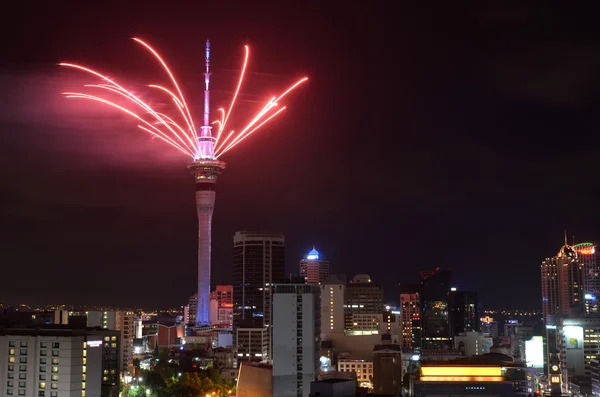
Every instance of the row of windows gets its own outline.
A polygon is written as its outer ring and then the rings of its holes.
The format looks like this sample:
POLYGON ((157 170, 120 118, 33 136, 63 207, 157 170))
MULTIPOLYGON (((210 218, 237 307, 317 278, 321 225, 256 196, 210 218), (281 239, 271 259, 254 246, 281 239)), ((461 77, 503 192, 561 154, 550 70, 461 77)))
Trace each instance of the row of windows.
MULTIPOLYGON (((19 381, 18 383, 18 387, 21 388, 26 388, 26 382, 24 381, 19 381)), ((45 389, 46 387, 46 382, 41 381, 38 385, 40 389, 45 389)), ((7 382, 7 387, 10 388, 14 387, 14 381, 10 380, 8 381, 7 382)), ((58 384, 56 383, 51 383, 51 389, 58 389, 58 384)))
MULTIPOLYGON (((48 343, 47 341, 44 341, 40 342, 40 348, 48 348, 48 343)), ((20 346, 21 348, 25 348, 29 345, 27 345, 27 341, 20 341, 20 346)), ((61 343, 57 342, 52 342, 52 348, 59 348, 61 343)), ((13 340, 14 341, 9 341, 9 347, 16 347, 17 342, 13 340)))

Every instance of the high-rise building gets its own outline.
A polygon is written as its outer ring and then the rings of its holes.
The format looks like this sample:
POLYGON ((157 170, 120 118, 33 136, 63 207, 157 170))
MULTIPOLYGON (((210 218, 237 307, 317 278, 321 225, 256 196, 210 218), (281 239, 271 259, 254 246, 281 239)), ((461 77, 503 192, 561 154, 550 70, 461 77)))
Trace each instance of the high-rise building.
POLYGON ((294 284, 279 284, 275 286, 273 300, 273 395, 284 397, 309 397, 311 382, 315 381, 319 373, 320 361, 320 290, 318 285, 294 284))
POLYGON ((118 333, 114 331, 109 331, 82 329, 69 329, 62 327, 51 327, 43 328, 0 328, 0 337, 0 396, 54 397, 65 396, 109 396, 118 394, 118 356, 110 347, 106 348, 106 340, 117 339, 118 333))
POLYGON ((549 316, 562 315, 568 316, 577 315, 581 313, 584 307, 583 278, 583 265, 578 261, 576 253, 571 246, 565 243, 556 256, 544 260, 541 265, 542 299, 543 321, 548 322, 549 316))
POLYGON ((449 317, 449 295, 451 276, 451 272, 442 270, 439 267, 434 270, 421 272, 421 313, 422 335, 422 345, 423 349, 430 349, 445 350, 451 348, 452 341, 449 317))
POLYGON ((196 325, 197 308, 198 298, 197 300, 198 294, 191 295, 188 300, 188 304, 185 306, 184 313, 184 320, 185 324, 192 325, 196 325))
MULTIPOLYGON (((267 357, 263 356, 263 360, 270 360, 271 348, 272 306, 273 284, 284 282, 285 240, 284 235, 280 233, 239 231, 234 235, 233 258, 233 295, 234 305, 233 309, 234 349, 237 345, 237 329, 266 329, 266 332, 253 332, 253 335, 263 335, 267 339, 260 343, 267 345, 267 357)), ((248 356, 239 356, 239 350, 237 360, 246 360, 248 356)))
POLYGON ((345 313, 344 309, 346 290, 346 283, 342 279, 335 275, 330 275, 327 279, 322 282, 320 286, 321 294, 320 304, 321 322, 321 330, 322 334, 333 333, 343 333, 345 328, 345 313))
POLYGON ((217 285, 215 291, 212 292, 211 297, 211 324, 226 325, 232 326, 233 306, 233 285, 217 285))
POLYGON ((357 274, 346 287, 346 329, 355 331, 379 333, 380 322, 383 320, 383 288, 375 283, 368 274, 357 274))
POLYGON ((313 250, 310 251, 306 257, 300 261, 300 276, 304 277, 306 283, 314 283, 318 284, 322 282, 329 277, 329 261, 320 258, 320 254, 313 246, 313 250))
POLYGON ((401 323, 401 333, 402 331, 401 345, 402 349, 409 350, 421 347, 421 314, 420 291, 420 285, 416 284, 400 284, 400 301, 401 323))
POLYGON ((596 245, 588 242, 573 245, 572 249, 576 252, 579 263, 583 266, 583 286, 585 310, 586 314, 600 314, 600 269, 598 268, 597 261, 596 245))
POLYGON ((473 291, 460 291, 455 288, 451 288, 449 295, 449 311, 451 331, 451 336, 455 336, 461 334, 480 331, 480 321, 477 292, 473 291))
POLYGON ((135 336, 134 329, 136 317, 135 312, 125 311, 116 311, 116 325, 115 330, 120 331, 120 340, 119 349, 121 360, 121 369, 125 374, 129 374, 133 373, 133 341, 135 336))

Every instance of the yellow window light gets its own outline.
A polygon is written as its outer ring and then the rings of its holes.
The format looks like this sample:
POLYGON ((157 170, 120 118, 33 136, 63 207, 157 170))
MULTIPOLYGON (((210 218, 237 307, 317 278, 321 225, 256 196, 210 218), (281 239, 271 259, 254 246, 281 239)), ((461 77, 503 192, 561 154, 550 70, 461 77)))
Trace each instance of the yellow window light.
POLYGON ((426 382, 500 382, 504 380, 503 377, 493 376, 422 376, 419 380, 426 382))
POLYGON ((501 377, 501 367, 492 366, 422 366, 421 373, 424 376, 472 376, 496 376, 501 377))

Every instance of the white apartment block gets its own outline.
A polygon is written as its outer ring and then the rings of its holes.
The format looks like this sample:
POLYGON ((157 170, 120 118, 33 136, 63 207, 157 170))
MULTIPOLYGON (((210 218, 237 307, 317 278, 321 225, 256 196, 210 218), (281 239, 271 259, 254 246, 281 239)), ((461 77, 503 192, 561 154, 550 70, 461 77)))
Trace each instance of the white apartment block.
POLYGON ((103 354, 101 335, 87 335, 84 330, 69 330, 3 329, 0 333, 0 397, 11 396, 44 397, 101 397, 103 354))
POLYGON ((320 361, 320 317, 319 286, 315 284, 276 284, 273 296, 273 395, 280 397, 309 397, 311 382, 315 381, 319 373, 320 361))
POLYGON ((356 374, 357 382, 371 382, 373 375, 373 359, 343 358, 338 358, 338 371, 343 372, 353 372, 356 374))
POLYGON ((260 328, 236 328, 236 338, 238 342, 237 349, 237 362, 246 361, 256 361, 258 362, 267 361, 269 356, 269 327, 264 327, 260 328))
MULTIPOLYGON (((86 316, 86 323, 87 327, 99 327, 105 329, 119 331, 121 333, 119 346, 120 362, 121 366, 120 370, 127 374, 133 371, 133 341, 135 337, 135 324, 138 319, 134 312, 126 311, 88 311, 84 312, 69 312, 69 316, 86 316)), ((62 317, 63 312, 56 311, 55 316, 55 324, 58 317, 62 318, 60 324, 68 324, 62 317)), ((116 346, 116 343, 111 342, 116 346)))

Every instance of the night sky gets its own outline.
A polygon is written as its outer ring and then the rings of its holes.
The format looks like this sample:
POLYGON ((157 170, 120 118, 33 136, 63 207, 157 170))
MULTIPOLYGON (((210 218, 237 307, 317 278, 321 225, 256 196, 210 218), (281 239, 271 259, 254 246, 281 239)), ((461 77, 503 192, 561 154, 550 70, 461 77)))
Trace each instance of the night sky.
POLYGON ((0 293, 7 302, 104 304, 172 307, 184 304, 195 290, 197 229, 193 181, 186 167, 187 158, 137 129, 135 122, 98 104, 65 100, 59 93, 77 84, 95 82, 83 74, 55 66, 60 61, 80 62, 109 74, 152 100, 156 95, 143 84, 169 82, 150 56, 128 39, 134 35, 148 41, 166 57, 179 80, 199 126, 201 122, 203 49, 205 38, 211 39, 213 54, 212 108, 228 104, 241 66, 244 43, 251 46, 248 80, 231 123, 238 126, 269 97, 306 74, 311 81, 287 99, 288 110, 278 120, 222 157, 229 165, 219 180, 213 226, 213 284, 230 283, 232 238, 236 230, 282 231, 286 236, 286 273, 298 272, 298 262, 314 245, 332 264, 332 272, 367 273, 384 285, 387 300, 397 302, 397 283, 418 281, 418 270, 439 266, 452 271, 455 286, 479 291, 484 308, 540 308, 540 261, 560 250, 564 229, 578 241, 600 241, 599 170, 600 48, 596 12, 562 2, 560 8, 526 6, 500 8, 484 1, 472 9, 441 1, 435 9, 408 6, 409 2, 331 2, 317 7, 301 1, 243 8, 234 3, 215 1, 200 7, 163 1, 160 5, 104 2, 89 6, 52 2, 45 6, 3 10, 0 76, 0 293))

